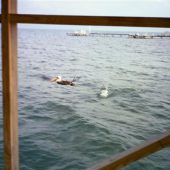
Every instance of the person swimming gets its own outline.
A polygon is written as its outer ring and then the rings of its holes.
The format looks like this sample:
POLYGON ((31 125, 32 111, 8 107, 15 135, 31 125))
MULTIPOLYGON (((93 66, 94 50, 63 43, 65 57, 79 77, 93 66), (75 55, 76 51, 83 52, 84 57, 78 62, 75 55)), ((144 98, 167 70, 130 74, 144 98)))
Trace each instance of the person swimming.
POLYGON ((108 91, 107 87, 103 86, 101 89, 100 94, 101 97, 107 97, 108 95, 108 91))
POLYGON ((66 80, 62 80, 61 76, 57 76, 53 78, 49 81, 54 82, 58 83, 56 84, 66 85, 75 86, 75 82, 74 84, 75 80, 74 78, 72 81, 66 80))

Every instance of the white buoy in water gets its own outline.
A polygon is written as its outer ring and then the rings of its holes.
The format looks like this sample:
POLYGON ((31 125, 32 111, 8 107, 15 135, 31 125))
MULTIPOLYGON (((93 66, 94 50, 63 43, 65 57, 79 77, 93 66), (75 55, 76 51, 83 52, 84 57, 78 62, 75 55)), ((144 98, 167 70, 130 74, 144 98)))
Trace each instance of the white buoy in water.
POLYGON ((103 97, 107 97, 108 95, 108 89, 106 87, 102 87, 100 92, 100 96, 103 97))

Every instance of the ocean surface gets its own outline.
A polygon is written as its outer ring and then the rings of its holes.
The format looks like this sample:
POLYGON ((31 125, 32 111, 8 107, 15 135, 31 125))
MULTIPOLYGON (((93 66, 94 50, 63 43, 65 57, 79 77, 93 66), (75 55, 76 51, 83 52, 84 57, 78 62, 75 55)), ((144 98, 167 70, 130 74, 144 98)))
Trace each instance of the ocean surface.
MULTIPOLYGON (((23 30, 19 30, 18 47, 19 85, 18 96, 19 94, 19 127, 20 149, 20 170, 84 170, 109 157, 141 143, 147 139, 164 132, 170 128, 170 39, 138 39, 91 36, 83 37, 67 36, 66 31, 50 30, 23 30), (76 79, 76 86, 64 86, 49 82, 49 79, 59 74, 65 79, 69 80, 76 79), (109 95, 106 97, 100 97, 100 91, 103 86, 107 86, 109 95)), ((126 170, 170 170, 170 149, 166 148, 148 157, 130 165, 124 168, 126 170)), ((2 148, 3 148, 2 127, 2 97, 0 99, 0 169, 3 169, 2 148)), ((1 91, 2 96, 2 86, 1 91)))

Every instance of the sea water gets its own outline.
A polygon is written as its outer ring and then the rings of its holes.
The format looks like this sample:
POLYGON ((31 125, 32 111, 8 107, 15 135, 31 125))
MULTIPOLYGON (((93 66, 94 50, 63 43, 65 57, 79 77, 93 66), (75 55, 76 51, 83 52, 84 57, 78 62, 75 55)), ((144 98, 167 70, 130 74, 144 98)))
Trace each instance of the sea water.
MULTIPOLYGON (((150 137, 161 134, 170 128, 170 39, 139 39, 92 36, 79 37, 73 36, 67 36, 66 31, 50 30, 19 30, 18 47, 19 87, 18 93, 19 97, 19 128, 20 150, 20 170, 84 170, 109 157, 115 154, 126 150, 143 142, 150 137), (49 82, 49 79, 59 74, 64 79, 71 80, 75 78, 77 81, 75 86, 64 86, 49 82), (107 86, 108 92, 108 96, 104 98, 99 96, 102 86, 107 86)), ((137 162, 123 169, 126 170, 168 170, 170 166, 170 150, 167 148, 163 150, 137 162)), ((2 98, 1 96, 0 109, 1 107, 0 120, 0 169, 3 169, 2 148, 3 150, 2 125, 2 98)))

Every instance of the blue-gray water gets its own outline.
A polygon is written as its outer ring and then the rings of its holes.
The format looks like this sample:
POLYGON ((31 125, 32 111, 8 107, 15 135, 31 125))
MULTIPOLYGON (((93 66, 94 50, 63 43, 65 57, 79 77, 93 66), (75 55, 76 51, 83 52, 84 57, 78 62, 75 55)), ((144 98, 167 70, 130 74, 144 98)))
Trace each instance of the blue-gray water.
MULTIPOLYGON (((170 126, 170 39, 136 39, 105 37, 81 37, 67 36, 66 32, 50 30, 19 30, 18 62, 19 68, 19 104, 20 148, 20 163, 21 170, 84 170, 92 166, 101 160, 141 143, 146 139, 166 131, 170 126), (50 83, 47 79, 56 75, 60 75, 66 79, 72 79, 77 76, 76 86, 62 86, 54 83, 50 83), (99 96, 100 89, 103 85, 107 86, 109 90, 109 95, 106 99, 99 96)), ((126 170, 170 170, 170 149, 165 149, 137 162, 123 169, 126 170)), ((0 116, 0 169, 3 169, 2 152, 2 110, 0 116)))

